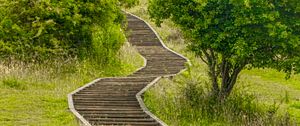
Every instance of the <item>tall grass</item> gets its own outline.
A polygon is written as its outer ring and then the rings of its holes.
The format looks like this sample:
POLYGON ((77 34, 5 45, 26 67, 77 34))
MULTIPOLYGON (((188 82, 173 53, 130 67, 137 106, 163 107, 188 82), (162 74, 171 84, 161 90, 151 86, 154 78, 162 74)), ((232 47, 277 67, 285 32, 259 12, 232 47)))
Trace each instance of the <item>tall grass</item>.
POLYGON ((124 76, 134 71, 143 64, 143 60, 135 50, 134 48, 127 44, 125 44, 117 55, 116 62, 105 66, 100 64, 98 66, 95 62, 88 60, 81 60, 74 58, 64 58, 64 60, 50 60, 42 64, 34 63, 27 63, 15 61, 6 62, 2 61, 0 63, 0 125, 17 125, 15 126, 24 125, 32 125, 51 126, 55 125, 60 126, 71 126, 78 125, 73 115, 69 111, 67 101, 67 94, 96 78, 108 76, 124 76))
POLYGON ((234 91, 228 99, 222 102, 218 100, 210 94, 210 90, 209 83, 206 77, 201 75, 195 76, 196 75, 191 76, 188 72, 186 72, 173 79, 175 80, 164 79, 157 84, 145 94, 145 102, 149 108, 151 110, 169 125, 180 126, 188 126, 195 125, 193 126, 206 125, 222 125, 226 126, 239 125, 296 125, 296 122, 286 111, 282 112, 279 110, 280 104, 275 102, 271 105, 262 103, 257 100, 255 95, 242 88, 236 89, 234 91))

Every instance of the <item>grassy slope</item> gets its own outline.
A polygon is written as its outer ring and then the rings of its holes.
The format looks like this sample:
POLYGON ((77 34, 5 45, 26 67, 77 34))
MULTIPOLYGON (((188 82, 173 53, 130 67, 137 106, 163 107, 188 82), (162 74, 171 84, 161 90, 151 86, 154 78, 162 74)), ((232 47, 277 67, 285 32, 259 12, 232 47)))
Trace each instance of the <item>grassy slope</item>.
MULTIPOLYGON (((274 70, 268 69, 255 69, 251 70, 244 70, 239 77, 236 89, 240 89, 247 90, 247 92, 255 95, 260 103, 267 104, 273 104, 275 101, 280 107, 279 111, 283 111, 288 110, 291 115, 300 121, 300 76, 298 75, 293 76, 288 80, 285 79, 285 74, 274 70)), ((176 83, 176 80, 185 79, 180 75, 175 78, 175 82, 167 79, 162 80, 162 81, 149 91, 146 94, 146 103, 151 110, 155 113, 161 118, 169 124, 174 125, 198 125, 202 120, 197 117, 196 110, 177 110, 179 109, 176 104, 181 104, 176 100, 183 96, 174 96, 179 92, 182 85, 176 83), (166 104, 165 100, 170 100, 171 104, 166 104), (190 115, 183 114, 181 113, 189 113, 190 115)), ((136 7, 129 10, 131 12, 147 20, 158 32, 168 47, 174 50, 183 54, 189 58, 193 64, 191 73, 193 78, 196 78, 206 82, 208 81, 205 64, 202 63, 200 59, 195 58, 193 54, 185 50, 184 41, 180 35, 178 31, 170 21, 163 23, 161 28, 155 26, 155 24, 151 23, 147 14, 147 0, 141 0, 140 5, 136 7)), ((203 124, 220 125, 226 125, 225 122, 203 122, 203 124)), ((229 125, 231 123, 226 123, 229 125)))
POLYGON ((107 76, 116 76, 129 74, 135 70, 143 64, 143 60, 132 47, 125 45, 121 50, 120 54, 121 64, 99 69, 92 65, 88 62, 84 63, 79 63, 75 61, 60 61, 52 62, 48 65, 42 64, 44 65, 25 66, 19 63, 14 63, 9 66, 0 63, 0 125, 11 126, 28 125, 51 126, 55 125, 60 126, 71 126, 78 125, 73 116, 68 109, 67 98, 67 94, 90 81, 97 78, 107 76))
POLYGON ((246 86, 249 91, 253 93, 257 96, 258 100, 267 103, 272 103, 277 102, 282 108, 282 109, 286 108, 289 112, 291 114, 295 117, 300 121, 300 75, 295 75, 290 78, 291 79, 286 80, 285 78, 285 74, 271 69, 255 69, 251 70, 244 70, 241 75, 239 80, 240 80, 239 84, 242 85, 246 86))

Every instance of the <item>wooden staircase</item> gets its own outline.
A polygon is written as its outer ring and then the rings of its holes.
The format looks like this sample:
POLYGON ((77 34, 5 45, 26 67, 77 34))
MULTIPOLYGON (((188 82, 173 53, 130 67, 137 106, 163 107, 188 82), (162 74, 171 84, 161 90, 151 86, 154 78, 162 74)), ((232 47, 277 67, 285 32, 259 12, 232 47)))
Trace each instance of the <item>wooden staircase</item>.
POLYGON ((124 125, 129 126, 156 126, 167 125, 150 112, 146 108, 141 97, 144 92, 152 85, 156 83, 161 77, 166 77, 173 76, 185 69, 184 65, 188 60, 184 57, 168 49, 162 42, 155 31, 143 20, 133 15, 128 13, 127 16, 128 23, 127 32, 129 35, 127 38, 130 43, 137 48, 138 52, 145 58, 145 65, 143 67, 127 77, 105 78, 98 79, 82 87, 71 93, 68 97, 70 110, 74 113, 81 123, 81 125, 88 126, 124 125))

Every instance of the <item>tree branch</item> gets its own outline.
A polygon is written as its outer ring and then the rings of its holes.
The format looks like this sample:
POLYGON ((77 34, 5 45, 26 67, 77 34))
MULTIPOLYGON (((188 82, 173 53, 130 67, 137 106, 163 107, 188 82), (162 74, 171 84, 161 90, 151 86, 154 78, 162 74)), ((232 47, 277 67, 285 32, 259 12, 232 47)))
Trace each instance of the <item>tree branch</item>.
POLYGON ((217 78, 218 76, 216 74, 216 64, 215 60, 216 60, 214 55, 215 55, 212 49, 208 50, 210 51, 210 54, 205 51, 203 51, 208 60, 209 72, 210 78, 211 76, 212 86, 213 92, 216 94, 218 94, 220 90, 218 84, 218 78, 217 78))
POLYGON ((208 61, 206 60, 201 56, 199 56, 202 61, 206 64, 208 65, 208 61))
POLYGON ((245 66, 247 64, 245 62, 241 64, 240 65, 235 67, 232 74, 230 76, 229 84, 227 88, 226 89, 227 94, 225 95, 229 95, 231 92, 233 88, 236 83, 238 75, 242 70, 245 66))
POLYGON ((221 87, 223 91, 227 88, 228 88, 228 83, 230 79, 229 73, 230 71, 230 65, 224 56, 222 59, 222 70, 221 68, 222 74, 222 84, 221 82, 222 87, 221 87))

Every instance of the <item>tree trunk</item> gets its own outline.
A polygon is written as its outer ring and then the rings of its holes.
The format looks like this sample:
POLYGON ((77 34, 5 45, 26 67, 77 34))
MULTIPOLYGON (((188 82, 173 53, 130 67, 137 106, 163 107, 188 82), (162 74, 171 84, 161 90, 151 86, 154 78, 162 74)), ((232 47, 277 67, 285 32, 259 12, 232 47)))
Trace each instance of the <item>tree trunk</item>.
POLYGON ((205 55, 207 59, 207 62, 206 62, 209 67, 209 72, 208 72, 210 79, 212 83, 212 91, 213 95, 218 95, 220 91, 218 81, 218 76, 216 71, 217 63, 216 57, 212 49, 208 49, 210 50, 208 52, 204 51, 203 52, 205 55), (209 52, 211 53, 208 53, 209 52))
POLYGON ((233 68, 229 68, 227 69, 225 68, 223 72, 225 73, 223 74, 221 79, 222 79, 221 89, 219 94, 219 98, 222 100, 225 100, 231 93, 235 84, 236 84, 237 79, 239 74, 244 67, 246 65, 243 65, 239 66, 233 68), (229 73, 230 69, 232 69, 233 72, 229 73))
POLYGON ((244 68, 246 64, 246 60, 239 60, 241 61, 233 65, 226 57, 227 56, 223 55, 221 57, 221 63, 218 64, 219 57, 217 55, 212 49, 208 49, 208 50, 202 52, 205 54, 207 60, 201 59, 207 64, 209 68, 209 72, 208 72, 212 85, 212 94, 220 100, 222 101, 226 99, 230 94, 232 91, 235 84, 237 80, 237 78, 242 69, 244 68), (218 81, 219 77, 221 78, 221 82, 218 81), (221 87, 218 86, 220 85, 221 87))
POLYGON ((221 65, 217 65, 213 63, 212 62, 209 66, 209 74, 212 84, 212 93, 221 101, 226 100, 226 98, 230 95, 237 80, 239 74, 244 67, 246 65, 242 64, 239 64, 234 66, 230 64, 230 62, 224 59, 222 59, 222 61, 221 65), (222 87, 219 87, 219 83, 218 78, 219 80, 219 75, 215 67, 219 66, 220 75, 220 80, 221 78, 220 85, 222 87))

